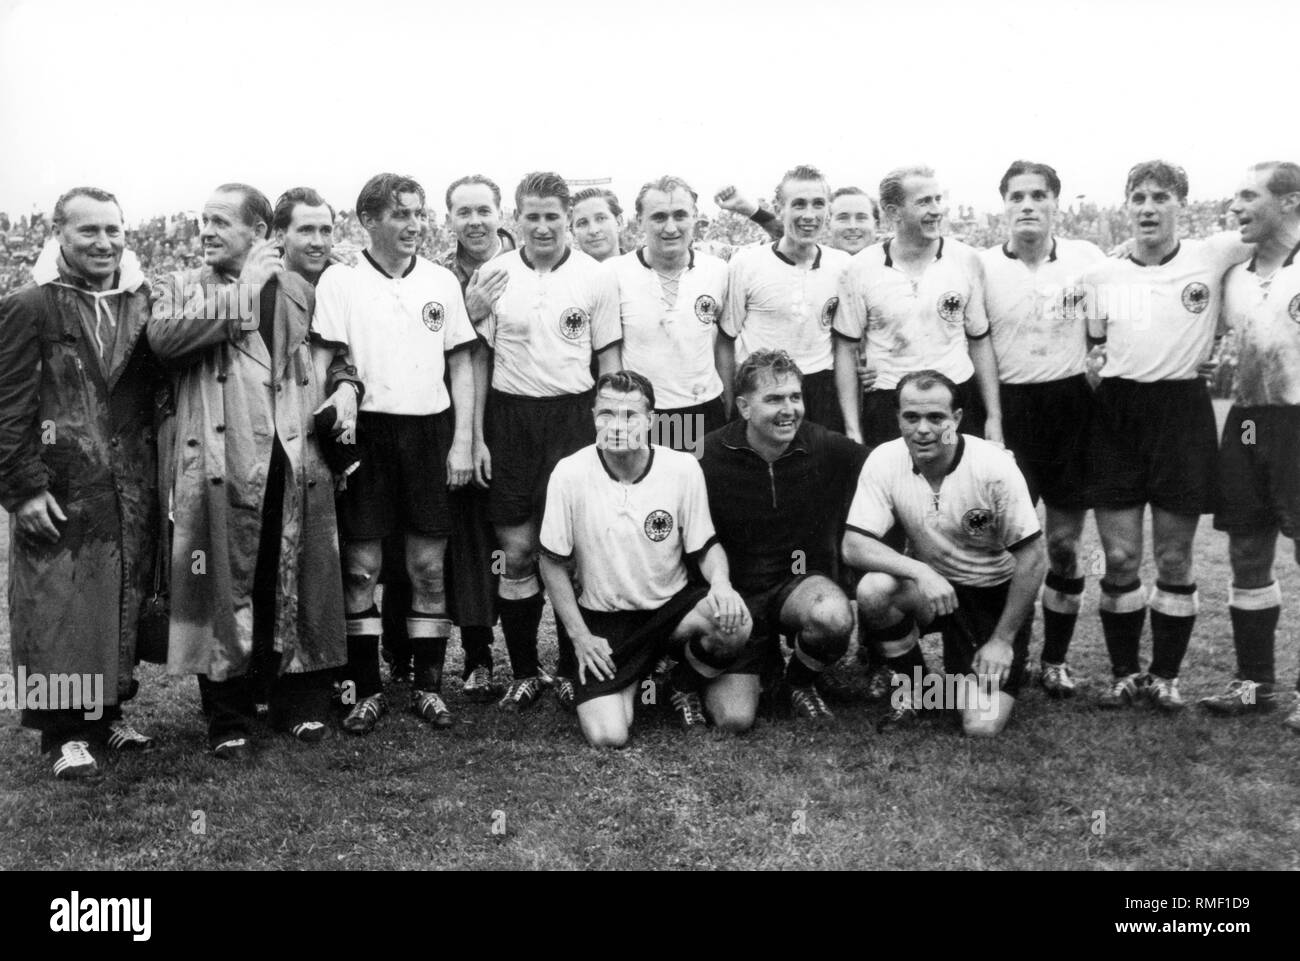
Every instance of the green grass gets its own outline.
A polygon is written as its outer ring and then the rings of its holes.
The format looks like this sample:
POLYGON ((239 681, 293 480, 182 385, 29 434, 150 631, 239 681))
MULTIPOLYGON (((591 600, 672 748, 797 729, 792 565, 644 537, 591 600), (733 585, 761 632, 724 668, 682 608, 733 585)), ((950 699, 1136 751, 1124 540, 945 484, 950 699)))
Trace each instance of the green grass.
MULTIPOLYGON (((461 700, 453 679, 447 697, 460 723, 438 734, 400 710, 389 715, 369 739, 335 736, 314 748, 264 733, 260 760, 250 769, 234 769, 208 756, 195 682, 144 666, 141 695, 128 710, 133 721, 162 741, 158 752, 108 762, 104 778, 94 785, 56 783, 12 712, 0 716, 0 868, 152 869, 157 868, 800 868, 1221 869, 1300 868, 1300 739, 1280 726, 1280 716, 1212 721, 1193 709, 1172 719, 1145 709, 1109 714, 1094 708, 1096 691, 1109 672, 1096 615, 1096 577, 1091 577, 1070 661, 1094 686, 1072 702, 1052 703, 1035 690, 1022 697, 1009 728, 995 742, 971 742, 940 722, 892 735, 874 732, 879 707, 863 703, 861 670, 849 656, 828 677, 828 700, 840 719, 835 728, 811 733, 787 720, 763 721, 747 736, 684 737, 660 713, 642 708, 629 749, 603 753, 585 747, 574 721, 549 699, 518 719, 461 700), (1095 811, 1105 811, 1105 835, 1091 832, 1095 811), (207 831, 195 834, 195 812, 202 812, 207 831)), ((1189 700, 1219 689, 1232 674, 1225 537, 1210 529, 1206 518, 1197 541, 1202 610, 1181 682, 1189 700)), ((1277 565, 1286 604, 1277 642, 1280 682, 1289 689, 1296 676, 1298 574, 1289 542, 1282 542, 1277 565)), ((0 664, 8 670, 7 611, 0 627, 0 664)), ((7 531, 0 533, 0 569, 7 554, 7 531)), ((1090 522, 1085 553, 1097 547, 1090 522)), ((937 637, 925 643, 935 663, 937 637)))

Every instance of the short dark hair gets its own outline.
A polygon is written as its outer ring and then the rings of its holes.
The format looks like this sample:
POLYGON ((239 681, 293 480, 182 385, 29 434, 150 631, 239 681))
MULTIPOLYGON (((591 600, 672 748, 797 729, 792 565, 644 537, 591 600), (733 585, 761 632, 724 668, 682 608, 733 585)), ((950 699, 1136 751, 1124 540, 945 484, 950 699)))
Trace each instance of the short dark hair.
POLYGON ((382 217, 386 210, 397 208, 401 193, 417 193, 422 205, 426 202, 426 195, 422 186, 414 179, 408 176, 385 172, 376 175, 369 179, 359 193, 356 206, 356 215, 359 220, 368 215, 377 219, 382 217))
POLYGON ((882 208, 890 206, 902 206, 906 199, 906 193, 903 181, 909 176, 932 178, 936 175, 933 168, 923 165, 913 165, 894 169, 889 172, 881 181, 879 185, 879 201, 882 208))
POLYGON ((655 396, 652 384, 643 374, 624 369, 603 374, 599 377, 595 385, 594 394, 598 394, 601 390, 606 388, 617 393, 639 393, 645 398, 647 411, 655 411, 655 396))
POLYGON ((623 216, 623 209, 615 193, 607 188, 595 187, 588 187, 571 196, 571 207, 576 207, 579 203, 592 199, 604 199, 612 215, 617 218, 623 216))
POLYGON ((452 198, 455 190, 461 186, 475 184, 487 186, 492 194, 495 206, 500 210, 501 202, 501 192, 499 187, 494 181, 482 174, 471 174, 460 178, 452 182, 446 189, 445 200, 448 213, 452 208, 452 198))
POLYGON ((563 209, 567 212, 573 204, 567 181, 557 173, 546 171, 538 171, 527 174, 519 183, 515 192, 516 211, 522 208, 523 198, 530 196, 544 199, 553 197, 559 200, 563 209))
POLYGON ((1126 200, 1135 187, 1148 180, 1154 180, 1159 186, 1172 190, 1180 201, 1187 200, 1189 189, 1188 177, 1185 170, 1177 165, 1158 159, 1138 163, 1131 168, 1127 176, 1124 191, 1126 200))
POLYGON ((1010 181, 1016 176, 1025 175, 1038 175, 1043 177, 1049 189, 1058 200, 1061 195, 1061 183, 1058 175, 1054 168, 1047 164, 1020 159, 1013 162, 1003 175, 999 185, 999 193, 1005 199, 1007 195, 1010 181))
POLYGON ((66 207, 74 198, 83 197, 100 202, 111 203, 117 206, 120 215, 122 215, 122 210, 117 198, 111 193, 97 187, 83 186, 73 188, 62 195, 56 200, 51 219, 52 226, 57 229, 62 227, 67 221, 66 207))
POLYGON ((924 369, 906 373, 899 381, 895 393, 895 409, 901 409, 901 395, 904 387, 915 385, 916 389, 924 391, 940 385, 946 388, 950 395, 950 409, 954 411, 960 409, 958 388, 955 382, 945 375, 933 369, 924 369))
POLYGON ((674 190, 683 189, 689 194, 698 214, 698 194, 686 181, 679 177, 671 175, 665 175, 642 185, 635 199, 635 213, 638 218, 642 215, 644 199, 649 191, 654 190, 670 195, 674 190))
POLYGON ((1273 196, 1280 196, 1300 192, 1300 166, 1292 162, 1282 161, 1270 161, 1253 165, 1253 169, 1257 172, 1271 169, 1271 173, 1266 183, 1266 187, 1273 196))
POLYGON ((757 389, 760 377, 764 374, 770 374, 775 380, 790 375, 797 377, 802 384, 803 373, 787 352, 783 350, 760 349, 750 354, 737 369, 734 380, 734 392, 736 396, 746 395, 757 389))
POLYGON ((880 220, 880 208, 876 199, 867 194, 863 189, 855 186, 846 186, 836 189, 831 195, 830 201, 832 205, 836 199, 845 196, 862 196, 867 198, 870 202, 873 219, 878 224, 880 220))
POLYGON ((274 208, 271 225, 274 230, 288 230, 294 211, 298 204, 314 207, 325 206, 330 210, 331 222, 335 216, 335 211, 315 189, 308 187, 296 187, 286 190, 278 199, 274 208))
POLYGON ((247 184, 236 182, 219 185, 214 192, 221 193, 239 193, 242 199, 239 209, 245 224, 251 227, 260 219, 266 226, 264 237, 269 237, 273 218, 273 212, 270 202, 262 192, 247 184))
POLYGON ((826 188, 828 195, 831 191, 823 173, 816 167, 809 165, 797 165, 784 173, 776 188, 774 196, 777 203, 784 203, 784 184, 791 180, 815 182, 821 182, 826 188))

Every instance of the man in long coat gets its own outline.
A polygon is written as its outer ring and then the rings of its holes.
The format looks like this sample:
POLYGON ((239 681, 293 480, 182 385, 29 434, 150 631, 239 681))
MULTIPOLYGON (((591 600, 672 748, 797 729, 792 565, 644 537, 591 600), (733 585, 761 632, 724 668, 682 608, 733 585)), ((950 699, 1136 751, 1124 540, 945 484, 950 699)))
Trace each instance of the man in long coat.
POLYGON ((11 515, 12 544, 9 595, 13 663, 23 705, 22 724, 42 732, 41 751, 53 753, 54 774, 61 779, 92 777, 99 771, 91 746, 120 750, 150 748, 152 741, 121 722, 121 704, 135 693, 133 674, 140 607, 153 578, 158 529, 154 420, 156 394, 166 383, 143 334, 149 315, 149 289, 133 256, 124 261, 123 214, 113 194, 82 186, 59 198, 52 217, 57 242, 38 259, 32 283, 0 302, 0 503, 11 515))
POLYGON ((148 334, 158 356, 174 368, 176 405, 173 486, 172 608, 169 672, 199 674, 209 712, 209 740, 219 758, 247 758, 257 686, 250 671, 257 651, 273 650, 279 671, 271 703, 273 724, 304 741, 324 737, 333 668, 347 662, 333 480, 315 436, 314 415, 324 404, 327 380, 340 382, 330 398, 343 428, 353 427, 360 385, 331 363, 333 352, 310 338, 314 291, 302 277, 285 269, 280 247, 267 240, 273 213, 264 195, 245 184, 219 186, 202 211, 205 266, 171 276, 159 293, 148 334))

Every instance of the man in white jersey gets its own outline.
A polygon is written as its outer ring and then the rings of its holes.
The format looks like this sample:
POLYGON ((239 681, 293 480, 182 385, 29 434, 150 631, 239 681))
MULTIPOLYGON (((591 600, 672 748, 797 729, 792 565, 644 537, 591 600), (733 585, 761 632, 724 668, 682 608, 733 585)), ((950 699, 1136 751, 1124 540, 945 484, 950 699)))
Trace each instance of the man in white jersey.
MULTIPOLYGON (((620 368, 620 332, 617 285, 613 272, 570 244, 567 227, 571 203, 567 182, 555 172, 538 172, 527 175, 516 188, 516 216, 524 247, 502 254, 479 270, 484 305, 470 317, 495 356, 485 418, 485 433, 493 467, 489 511, 504 558, 504 571, 499 583, 498 610, 514 677, 499 705, 505 710, 524 710, 539 698, 547 681, 538 662, 537 636, 544 600, 537 570, 538 533, 550 475, 557 462, 591 443, 595 434, 590 413, 594 380, 590 366, 595 353, 601 374, 620 368)), ((556 691, 562 706, 574 704, 574 651, 561 622, 557 627, 559 650, 556 691)))
POLYGON ((346 345, 348 358, 368 384, 357 415, 356 440, 360 463, 339 499, 349 653, 347 675, 357 700, 344 721, 345 731, 368 734, 387 708, 379 678, 378 651, 381 626, 373 592, 383 563, 383 539, 397 532, 405 535, 406 566, 413 590, 406 624, 414 660, 411 708, 420 717, 442 728, 450 724, 450 713, 438 692, 443 654, 452 625, 447 615, 443 564, 451 522, 447 489, 462 487, 471 480, 474 386, 468 349, 475 341, 458 282, 451 272, 415 254, 425 230, 425 192, 412 178, 384 172, 370 179, 358 195, 357 214, 370 239, 356 267, 326 270, 318 286, 314 329, 326 341, 346 345), (450 392, 444 382, 444 370, 450 369, 450 392))
MULTIPOLYGON (((898 387, 900 438, 882 444, 867 457, 849 513, 843 543, 844 560, 865 572, 857 588, 857 600, 865 618, 879 636, 916 643, 919 629, 942 632, 945 675, 968 679, 953 692, 959 696, 943 706, 960 710, 965 733, 992 737, 1005 726, 1022 685, 1031 636, 1033 607, 1046 564, 1040 526, 1023 478, 1009 453, 986 440, 957 432, 962 414, 955 406, 956 384, 935 370, 905 374, 898 387), (910 542, 907 556, 893 549, 884 540, 896 526, 910 542)), ((919 665, 911 678, 897 677, 891 722, 916 719, 918 708, 931 703, 916 686, 923 673, 919 665)))
POLYGON ((1214 509, 1215 421, 1208 389, 1198 370, 1213 350, 1223 278, 1230 266, 1247 258, 1251 249, 1232 234, 1201 241, 1179 238, 1178 216, 1187 198, 1188 180, 1182 168, 1156 159, 1133 166, 1125 182, 1126 208, 1134 227, 1134 252, 1126 258, 1109 258, 1085 272, 1081 283, 1094 362, 1101 365, 1088 454, 1088 502, 1093 506, 1105 556, 1100 613, 1113 673, 1113 685, 1100 699, 1104 707, 1122 707, 1144 695, 1163 711, 1176 711, 1185 706, 1177 687, 1179 672, 1199 605, 1192 569, 1193 541, 1200 514, 1214 509), (1153 552, 1158 580, 1149 598, 1153 655, 1148 677, 1141 673, 1139 647, 1148 604, 1140 582, 1144 507, 1152 505, 1153 552))
POLYGON ((947 212, 943 190, 929 167, 908 167, 892 171, 880 184, 880 203, 886 215, 898 223, 895 236, 856 255, 842 277, 838 311, 834 322, 837 389, 848 436, 871 446, 898 437, 895 389, 905 373, 922 368, 938 370, 959 385, 963 431, 1002 442, 997 366, 984 307, 982 269, 975 250, 940 233, 947 212), (875 379, 864 395, 859 381, 858 361, 860 353, 875 379))
POLYGON ((697 461, 688 454, 649 444, 647 438, 655 401, 653 386, 639 373, 620 371, 600 376, 595 394, 594 413, 597 442, 559 461, 551 476, 541 537, 541 571, 559 619, 565 623, 576 647, 578 719, 586 739, 595 747, 622 747, 627 740, 639 683, 671 645, 678 653, 673 700, 685 729, 699 728, 697 690, 728 667, 747 641, 752 623, 740 595, 731 587, 727 558, 714 533, 703 474, 697 461), (694 555, 710 587, 690 585, 684 559, 694 555), (577 596, 567 566, 573 561, 581 593, 577 596))
POLYGON ((1053 231, 1061 187, 1058 173, 1049 165, 1018 159, 1004 173, 999 188, 1005 206, 1008 234, 1007 241, 980 253, 985 279, 985 304, 1000 378, 1004 438, 1026 480, 1032 501, 1045 500, 1048 570, 1042 600, 1044 636, 1040 682, 1051 697, 1072 697, 1076 688, 1065 663, 1085 584, 1077 556, 1086 510, 1084 463, 1094 395, 1086 379, 1085 319, 1079 304, 1077 282, 1085 269, 1105 259, 1104 253, 1090 242, 1056 237, 1053 231))
MULTIPOLYGON (((1239 224, 1243 241, 1257 245, 1251 261, 1232 267, 1224 284, 1224 319, 1234 330, 1238 347, 1234 403, 1225 423, 1218 459, 1219 503, 1213 526, 1228 533, 1232 579, 1228 595, 1238 673, 1225 692, 1199 702, 1214 714, 1233 715, 1269 711, 1276 707, 1274 645, 1282 598, 1273 568, 1278 532, 1300 543, 1300 367, 1300 164, 1268 161, 1248 170, 1230 209, 1239 224)), ((1299 704, 1284 723, 1300 733, 1299 704)))
MULTIPOLYGON (((786 172, 776 190, 776 208, 783 222, 784 235, 773 243, 739 249, 731 259, 727 297, 720 333, 737 341, 735 356, 737 363, 759 349, 786 351, 804 373, 803 388, 806 419, 841 433, 845 430, 835 389, 831 328, 839 305, 838 280, 851 257, 846 253, 819 245, 817 239, 825 226, 831 193, 823 175, 815 167, 799 166, 786 172)), ((721 370, 722 383, 731 383, 735 369, 721 370)))
POLYGON ((619 285, 619 306, 623 340, 622 355, 625 369, 644 375, 654 386, 658 405, 653 432, 656 442, 676 450, 700 449, 704 435, 726 424, 726 387, 718 372, 732 367, 733 340, 717 335, 717 324, 726 301, 728 266, 723 260, 695 250, 692 245, 698 197, 688 184, 676 177, 664 176, 641 187, 634 207, 645 237, 645 246, 611 261, 619 285))

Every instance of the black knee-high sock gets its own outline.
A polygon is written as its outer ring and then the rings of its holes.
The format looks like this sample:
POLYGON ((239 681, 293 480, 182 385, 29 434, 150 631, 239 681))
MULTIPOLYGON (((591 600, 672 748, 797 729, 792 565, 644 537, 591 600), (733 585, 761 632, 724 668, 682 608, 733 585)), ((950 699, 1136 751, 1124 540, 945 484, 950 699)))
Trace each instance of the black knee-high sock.
POLYGON ((905 615, 894 624, 883 627, 869 629, 873 645, 880 649, 885 662, 894 673, 900 673, 912 678, 916 669, 920 667, 922 675, 926 674, 927 668, 919 641, 919 635, 914 618, 910 615, 905 615))
POLYGON ((1042 599, 1042 608, 1044 627, 1044 641, 1041 658, 1044 664, 1061 664, 1065 662, 1079 613, 1084 585, 1084 577, 1070 578, 1050 572, 1046 575, 1042 599))
POLYGON ((576 652, 571 637, 557 613, 555 623, 557 639, 557 653, 556 672, 557 676, 572 679, 577 678, 577 671, 576 652))
POLYGON ((491 670, 493 666, 492 646, 493 640, 493 632, 491 626, 466 626, 460 628, 462 649, 464 653, 463 679, 467 679, 475 668, 482 666, 491 670))
POLYGON ((379 645, 380 621, 378 609, 373 604, 366 611, 346 615, 348 658, 346 677, 356 685, 355 693, 358 700, 382 692, 382 684, 380 676, 378 652, 379 645))
POLYGON ((1104 579, 1101 583, 1102 594, 1099 604, 1099 612, 1114 677, 1121 677, 1141 672, 1139 651, 1142 631, 1146 616, 1147 604, 1142 594, 1140 579, 1120 584, 1104 579))
POLYGON ((448 636, 452 626, 444 612, 420 612, 412 608, 406 622, 407 633, 410 638, 414 664, 413 685, 416 690, 440 692, 448 636))
POLYGON ((714 654, 707 651, 699 637, 693 637, 683 647, 683 655, 673 669, 671 677, 673 688, 679 691, 690 692, 698 691, 724 672, 726 668, 735 662, 739 652, 730 655, 714 654))
POLYGON ((537 676, 540 672, 537 645, 538 630, 545 600, 536 574, 520 579, 501 578, 500 584, 501 596, 497 599, 501 625, 514 677, 518 679, 537 676))
POLYGON ((1190 641, 1199 605, 1196 585, 1173 585, 1158 581, 1150 603, 1153 656, 1149 672, 1154 676, 1166 679, 1177 678, 1190 641))
POLYGON ((411 607, 413 590, 410 583, 404 576, 384 583, 382 603, 382 649, 386 651, 395 672, 402 673, 410 671, 412 660, 412 649, 406 626, 406 613, 411 607))
POLYGON ((1275 636, 1280 614, 1281 593, 1277 581, 1264 587, 1249 589, 1229 587, 1229 608, 1238 667, 1237 677, 1272 686, 1275 682, 1275 636))
POLYGON ((864 615, 859 611, 858 618, 858 632, 860 652, 858 658, 860 662, 864 663, 869 671, 873 671, 886 664, 886 658, 872 628, 868 624, 864 615))

